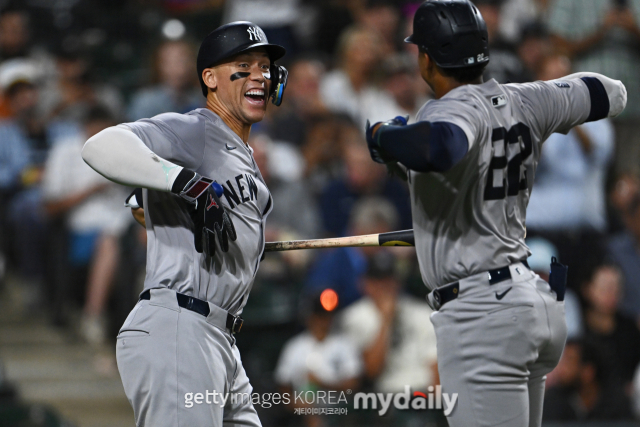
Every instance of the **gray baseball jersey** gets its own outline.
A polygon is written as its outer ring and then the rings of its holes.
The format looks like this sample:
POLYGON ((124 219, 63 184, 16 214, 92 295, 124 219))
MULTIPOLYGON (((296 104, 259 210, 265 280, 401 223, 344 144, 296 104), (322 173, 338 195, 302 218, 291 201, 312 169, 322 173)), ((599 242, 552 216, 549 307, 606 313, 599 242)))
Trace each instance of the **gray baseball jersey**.
POLYGON ((567 132, 571 127, 583 123, 589 116, 591 105, 589 90, 581 79, 572 79, 522 84, 498 84, 494 79, 479 85, 465 85, 451 91, 440 99, 427 102, 417 114, 417 121, 449 122, 459 126, 466 134, 469 144, 469 151, 461 162, 445 173, 421 173, 410 171, 409 178, 416 247, 423 281, 431 289, 488 270, 503 267, 528 257, 530 253, 525 243, 525 215, 543 142, 554 132, 567 132))
POLYGON ((197 252, 194 246, 194 238, 188 203, 176 195, 166 192, 143 190, 143 194, 148 242, 145 289, 163 287, 208 301, 234 314, 240 313, 246 301, 259 264, 259 259, 264 247, 264 224, 272 205, 271 195, 252 156, 253 150, 248 146, 214 113, 207 109, 197 109, 186 114, 168 113, 126 124, 152 151, 160 157, 217 181, 225 189, 221 201, 230 214, 238 236, 236 241, 229 244, 229 251, 225 253, 218 248, 213 258, 197 252))

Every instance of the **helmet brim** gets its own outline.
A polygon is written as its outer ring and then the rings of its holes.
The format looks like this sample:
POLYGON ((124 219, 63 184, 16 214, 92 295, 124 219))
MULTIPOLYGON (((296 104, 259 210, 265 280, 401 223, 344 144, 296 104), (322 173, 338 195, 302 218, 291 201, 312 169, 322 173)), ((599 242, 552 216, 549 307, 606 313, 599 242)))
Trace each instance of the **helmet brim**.
POLYGON ((224 59, 227 59, 238 54, 260 47, 264 47, 272 63, 281 58, 286 54, 286 49, 279 45, 261 42, 259 42, 249 45, 242 46, 235 50, 229 53, 224 59))
POLYGON ((405 44, 406 43, 409 43, 416 44, 413 38, 414 36, 413 34, 409 36, 404 39, 405 44))

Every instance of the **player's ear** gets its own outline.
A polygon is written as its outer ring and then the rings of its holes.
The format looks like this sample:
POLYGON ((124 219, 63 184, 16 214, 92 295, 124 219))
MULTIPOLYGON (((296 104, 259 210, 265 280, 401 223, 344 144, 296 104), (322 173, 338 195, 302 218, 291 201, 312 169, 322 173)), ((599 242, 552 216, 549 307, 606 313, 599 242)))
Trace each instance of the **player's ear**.
POLYGON ((206 86, 210 88, 211 90, 215 90, 217 87, 217 78, 216 74, 213 69, 214 68, 207 68, 203 70, 202 74, 202 78, 206 86))

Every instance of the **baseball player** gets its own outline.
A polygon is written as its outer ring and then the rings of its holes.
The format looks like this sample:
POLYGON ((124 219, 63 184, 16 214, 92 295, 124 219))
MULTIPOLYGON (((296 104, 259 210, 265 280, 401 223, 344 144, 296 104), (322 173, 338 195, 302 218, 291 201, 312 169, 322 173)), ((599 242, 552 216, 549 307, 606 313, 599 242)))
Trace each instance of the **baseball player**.
POLYGON ((525 259, 531 254, 525 244, 525 214, 543 141, 553 132, 567 132, 576 125, 618 115, 626 106, 626 89, 620 82, 595 73, 577 73, 558 80, 519 84, 498 84, 494 79, 483 83, 482 73, 489 60, 486 25, 476 7, 467 0, 431 0, 423 3, 414 15, 413 34, 405 40, 418 46, 420 74, 434 92, 436 99, 425 104, 417 115, 417 123, 410 125, 401 117, 367 128, 367 139, 372 157, 375 161, 405 170, 410 188, 416 248, 423 280, 430 289, 429 300, 436 312, 431 317, 437 335, 437 354, 443 393, 458 393, 458 404, 449 417, 450 426, 541 426, 545 375, 555 367, 562 352, 566 336, 563 299, 566 269, 554 260, 551 267, 549 284, 528 269, 525 259))
POLYGON ((277 106, 281 102, 287 74, 286 69, 273 63, 286 53, 283 47, 269 43, 263 31, 251 22, 235 22, 217 28, 204 39, 198 52, 197 69, 203 93, 207 100, 206 107, 183 114, 169 113, 109 128, 89 139, 83 150, 83 159, 97 171, 113 181, 143 188, 142 199, 148 242, 145 286, 139 301, 124 323, 117 338, 117 361, 125 392, 133 408, 137 426, 261 426, 251 400, 252 388, 243 368, 233 334, 238 333, 243 322, 239 315, 247 300, 264 246, 264 224, 272 206, 272 199, 247 144, 251 125, 263 119, 269 97, 277 106))

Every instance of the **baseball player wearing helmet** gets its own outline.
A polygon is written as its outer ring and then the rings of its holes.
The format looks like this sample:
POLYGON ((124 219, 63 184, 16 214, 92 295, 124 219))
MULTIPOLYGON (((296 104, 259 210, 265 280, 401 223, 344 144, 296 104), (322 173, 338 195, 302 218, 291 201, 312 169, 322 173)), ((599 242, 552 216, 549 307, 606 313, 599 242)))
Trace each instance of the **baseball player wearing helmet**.
POLYGON ((145 286, 139 301, 124 323, 117 338, 117 362, 126 394, 133 408, 137 426, 259 426, 260 422, 251 401, 252 388, 243 368, 233 334, 239 332, 243 320, 239 316, 247 300, 264 246, 264 224, 272 206, 271 196, 247 144, 251 125, 263 119, 269 96, 277 106, 281 102, 287 74, 286 69, 273 63, 284 55, 286 49, 269 43, 263 31, 251 22, 235 22, 215 29, 202 41, 197 60, 197 69, 203 93, 207 99, 206 107, 183 114, 168 113, 107 129, 88 140, 83 150, 83 159, 98 172, 114 181, 143 188, 142 201, 148 240, 145 286))
POLYGON ((367 138, 373 160, 406 170, 410 188, 416 247, 423 280, 430 290, 429 301, 436 311, 431 318, 436 331, 439 372, 444 393, 458 393, 458 403, 448 419, 450 426, 541 426, 545 377, 556 365, 563 350, 566 334, 563 299, 567 268, 553 261, 548 284, 527 267, 526 260, 530 253, 525 243, 525 215, 543 142, 554 132, 567 132, 576 125, 618 115, 626 106, 626 91, 622 83, 594 73, 577 73, 558 80, 519 84, 498 84, 494 79, 483 83, 482 72, 489 60, 487 27, 478 10, 467 0, 431 0, 423 3, 414 16, 413 33, 406 41, 418 45, 420 73, 437 98, 426 103, 418 113, 416 124, 407 125, 402 117, 368 127, 367 138))

